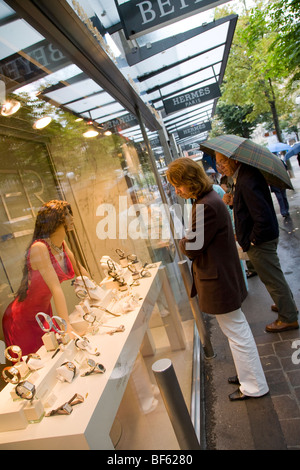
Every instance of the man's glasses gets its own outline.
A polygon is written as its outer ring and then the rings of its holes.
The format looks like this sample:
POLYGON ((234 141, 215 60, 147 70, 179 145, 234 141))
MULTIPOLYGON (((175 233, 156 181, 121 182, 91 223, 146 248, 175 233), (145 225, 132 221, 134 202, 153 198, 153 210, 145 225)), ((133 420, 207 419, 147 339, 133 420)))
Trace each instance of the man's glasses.
POLYGON ((225 161, 216 162, 216 165, 217 169, 222 169, 228 164, 228 160, 223 160, 225 161))

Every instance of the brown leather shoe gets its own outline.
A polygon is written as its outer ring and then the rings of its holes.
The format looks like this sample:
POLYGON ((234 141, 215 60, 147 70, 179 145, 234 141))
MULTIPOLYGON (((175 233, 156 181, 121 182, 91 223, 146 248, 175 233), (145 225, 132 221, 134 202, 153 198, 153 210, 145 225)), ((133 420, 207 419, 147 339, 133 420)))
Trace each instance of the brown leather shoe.
POLYGON ((229 377, 228 379, 228 383, 231 384, 240 385, 240 383, 237 375, 235 376, 229 377))
POLYGON ((278 306, 277 308, 276 304, 272 304, 271 306, 271 310, 275 312, 278 312, 278 306))
POLYGON ((281 332, 296 329, 300 328, 299 327, 298 321, 297 321, 290 323, 283 322, 279 320, 275 320, 274 322, 266 326, 265 330, 268 332, 281 332))
POLYGON ((236 391, 228 395, 230 401, 239 401, 246 400, 252 398, 260 398, 268 394, 270 393, 268 392, 267 392, 263 395, 259 396, 255 397, 257 396, 252 397, 247 395, 244 395, 239 388, 236 391))
POLYGON ((240 401, 249 399, 252 397, 243 394, 240 389, 237 389, 236 391, 228 395, 230 401, 240 401))

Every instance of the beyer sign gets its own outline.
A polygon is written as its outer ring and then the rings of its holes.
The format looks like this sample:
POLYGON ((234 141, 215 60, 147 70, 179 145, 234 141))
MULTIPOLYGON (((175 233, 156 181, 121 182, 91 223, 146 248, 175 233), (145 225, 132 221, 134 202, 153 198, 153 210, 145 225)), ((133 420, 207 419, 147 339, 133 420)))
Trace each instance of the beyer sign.
POLYGON ((115 1, 124 30, 127 39, 131 39, 148 33, 161 27, 192 15, 215 7, 227 1, 228 0, 131 0, 121 3, 121 0, 115 0, 115 1))
POLYGON ((179 95, 169 99, 163 100, 164 107, 167 114, 171 114, 172 113, 213 99, 221 96, 220 88, 217 82, 214 83, 184 94, 179 95))

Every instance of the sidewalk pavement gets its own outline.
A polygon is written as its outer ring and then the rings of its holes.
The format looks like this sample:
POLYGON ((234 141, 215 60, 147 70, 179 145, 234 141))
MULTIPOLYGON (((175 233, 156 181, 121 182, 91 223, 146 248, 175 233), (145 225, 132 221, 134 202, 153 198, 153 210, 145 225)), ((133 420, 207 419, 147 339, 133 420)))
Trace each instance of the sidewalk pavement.
MULTIPOLYGON (((258 349, 271 393, 261 398, 237 402, 230 402, 228 397, 238 386, 228 384, 227 378, 236 374, 227 339, 221 331, 214 317, 207 315, 205 320, 210 330, 212 344, 216 355, 214 359, 204 360, 205 394, 206 448, 218 450, 277 450, 300 449, 300 329, 278 333, 265 333, 265 326, 275 320, 277 316, 270 308, 273 302, 258 276, 248 279, 249 294, 243 305, 243 309, 252 330, 258 349)), ((273 195, 275 208, 280 226, 280 238, 278 251, 283 271, 294 295, 298 309, 300 307, 300 171, 296 158, 290 159, 296 176, 292 180, 294 191, 288 189, 287 193, 290 206, 290 219, 282 219, 277 201, 273 195)))

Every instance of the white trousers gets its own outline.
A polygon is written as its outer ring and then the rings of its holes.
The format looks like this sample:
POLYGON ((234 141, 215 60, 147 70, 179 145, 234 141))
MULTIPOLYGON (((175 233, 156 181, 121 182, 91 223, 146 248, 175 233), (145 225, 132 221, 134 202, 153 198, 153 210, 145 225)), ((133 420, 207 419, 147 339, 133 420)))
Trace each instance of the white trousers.
POLYGON ((256 345, 252 332, 244 314, 240 308, 236 310, 225 314, 215 315, 221 329, 228 339, 240 384, 240 389, 243 394, 254 397, 258 397, 266 394, 269 390, 256 345))

